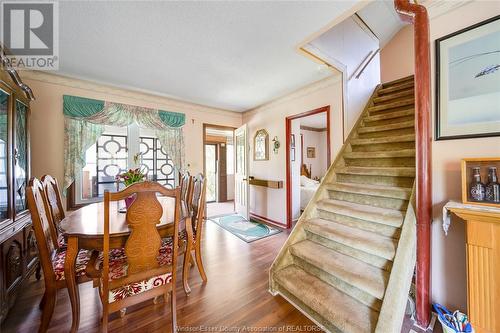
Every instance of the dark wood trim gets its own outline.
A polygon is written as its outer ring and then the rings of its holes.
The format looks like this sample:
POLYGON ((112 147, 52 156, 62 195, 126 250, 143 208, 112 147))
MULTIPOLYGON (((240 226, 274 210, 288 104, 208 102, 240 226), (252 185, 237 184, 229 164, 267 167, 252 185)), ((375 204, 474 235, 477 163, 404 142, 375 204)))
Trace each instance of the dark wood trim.
POLYGON ((284 225, 284 223, 276 221, 266 217, 259 215, 255 213, 250 212, 249 215, 250 218, 253 218, 257 220, 266 224, 269 224, 275 227, 277 227, 281 229, 284 229, 283 223, 284 225))
POLYGON ((291 181, 291 173, 290 169, 291 165, 290 160, 290 149, 291 124, 292 120, 309 116, 317 114, 324 112, 326 113, 327 123, 327 166, 330 166, 331 162, 331 137, 330 114, 330 105, 326 106, 315 109, 298 114, 286 117, 285 119, 286 141, 286 228, 291 228, 292 224, 291 211, 292 210, 291 203, 292 194, 291 181))
POLYGON ((29 105, 29 101, 36 99, 31 88, 26 84, 22 80, 18 73, 14 68, 9 65, 9 62, 6 56, 9 52, 0 44, 0 67, 2 67, 2 73, 8 73, 12 82, 16 85, 16 90, 22 91, 23 98, 27 100, 26 104, 29 105))
POLYGON ((325 128, 318 128, 306 126, 302 126, 301 124, 300 129, 302 130, 318 132, 323 132, 327 131, 327 130, 326 126, 325 128))
POLYGON ((430 239, 432 212, 432 128, 431 120, 430 57, 429 22, 427 11, 424 6, 410 3, 409 0, 394 0, 395 8, 401 19, 414 25, 415 71, 415 102, 416 162, 416 215, 417 219, 416 230, 417 234, 416 273, 416 302, 417 322, 420 327, 428 327, 431 313, 430 264, 431 258, 430 239))
POLYGON ((500 136, 500 132, 485 133, 477 134, 458 135, 450 136, 442 136, 440 132, 440 128, 441 124, 440 119, 440 104, 441 100, 440 95, 440 78, 441 74, 440 61, 440 46, 441 42, 445 40, 490 23, 500 19, 500 15, 498 15, 493 17, 470 26, 447 35, 435 40, 435 57, 436 61, 435 66, 436 69, 435 92, 435 139, 440 141, 443 140, 469 139, 472 138, 493 137, 500 136))
POLYGON ((30 118, 31 114, 30 101, 26 88, 31 89, 21 81, 16 71, 6 68, 0 44, 0 64, 2 68, 0 72, 0 89, 8 95, 6 110, 7 120, 6 129, 6 146, 5 167, 7 192, 6 197, 8 208, 6 217, 0 221, 0 325, 14 303, 19 293, 22 292, 24 283, 36 269, 36 277, 40 279, 40 269, 36 244, 30 215, 28 209, 16 213, 14 176, 14 171, 16 167, 14 155, 17 139, 16 130, 17 115, 16 104, 20 103, 26 106, 25 125, 26 144, 25 148, 26 160, 26 186, 31 174, 30 118))

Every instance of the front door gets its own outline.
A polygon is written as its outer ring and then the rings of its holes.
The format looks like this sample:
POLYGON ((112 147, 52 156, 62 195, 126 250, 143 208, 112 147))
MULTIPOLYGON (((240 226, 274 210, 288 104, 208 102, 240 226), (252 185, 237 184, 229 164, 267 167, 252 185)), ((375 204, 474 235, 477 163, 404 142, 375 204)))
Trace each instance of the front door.
POLYGON ((249 195, 248 172, 248 152, 247 129, 247 125, 243 125, 235 131, 235 157, 236 161, 235 180, 235 208, 236 212, 248 220, 249 216, 249 195))

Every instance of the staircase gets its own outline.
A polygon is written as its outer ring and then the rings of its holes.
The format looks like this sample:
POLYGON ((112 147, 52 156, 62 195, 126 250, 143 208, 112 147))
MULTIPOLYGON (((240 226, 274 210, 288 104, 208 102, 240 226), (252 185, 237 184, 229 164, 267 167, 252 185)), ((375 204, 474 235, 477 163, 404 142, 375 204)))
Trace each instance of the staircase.
POLYGON ((415 262, 416 230, 414 189, 415 167, 414 96, 414 81, 412 76, 378 86, 339 154, 272 265, 270 272, 270 292, 274 295, 279 294, 325 330, 332 332, 379 332, 383 333, 400 332, 415 262))

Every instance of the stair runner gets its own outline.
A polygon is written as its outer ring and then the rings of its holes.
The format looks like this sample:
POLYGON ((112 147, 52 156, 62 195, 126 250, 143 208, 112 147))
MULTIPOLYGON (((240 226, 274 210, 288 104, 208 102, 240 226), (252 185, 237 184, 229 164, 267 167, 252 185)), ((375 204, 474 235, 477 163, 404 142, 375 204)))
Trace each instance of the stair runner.
POLYGON ((379 323, 384 302, 393 307, 404 302, 411 278, 401 272, 411 272, 415 262, 411 260, 400 265, 411 265, 395 271, 395 259, 398 249, 414 243, 402 244, 401 236, 413 190, 415 173, 414 92, 414 77, 408 77, 378 86, 339 155, 274 263, 270 273, 270 291, 274 294, 280 294, 324 329, 333 332, 381 332, 388 327, 397 327, 402 321, 401 309, 392 309, 393 313, 384 317, 384 321, 396 320, 395 326, 379 323), (404 288, 391 294, 391 301, 385 298, 391 274, 397 275, 392 279, 404 279, 404 288))

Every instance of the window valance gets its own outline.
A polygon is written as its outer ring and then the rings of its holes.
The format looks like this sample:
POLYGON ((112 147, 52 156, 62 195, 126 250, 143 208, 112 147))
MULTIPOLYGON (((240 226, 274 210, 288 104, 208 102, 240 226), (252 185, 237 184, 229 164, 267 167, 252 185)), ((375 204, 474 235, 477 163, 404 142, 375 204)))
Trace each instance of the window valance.
POLYGON ((140 124, 144 122, 148 123, 152 120, 146 120, 147 116, 154 118, 157 117, 159 122, 156 126, 165 126, 177 128, 178 127, 182 127, 185 123, 185 114, 176 112, 166 111, 117 103, 107 102, 103 101, 75 96, 63 95, 63 112, 66 117, 77 118, 88 118, 88 121, 97 116, 98 119, 102 119, 102 114, 100 118, 98 114, 104 112, 106 115, 110 111, 114 113, 118 112, 123 113, 119 115, 122 120, 131 122, 136 121, 140 124))
POLYGON ((103 134, 105 125, 122 126, 127 126, 135 122, 142 127, 154 129, 157 136, 163 148, 178 170, 182 170, 184 162, 184 144, 182 127, 185 123, 185 114, 130 105, 110 102, 75 96, 63 95, 63 113, 65 117, 65 169, 64 190, 75 180, 75 173, 80 171, 85 165, 85 153, 97 140, 103 134))

